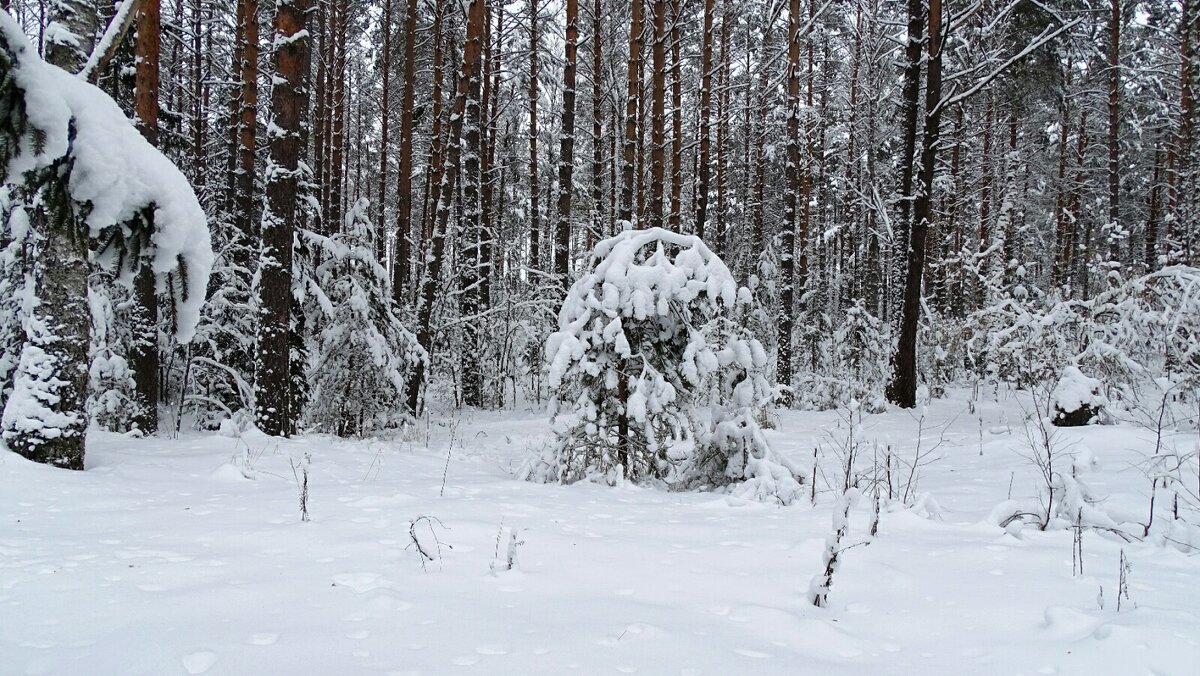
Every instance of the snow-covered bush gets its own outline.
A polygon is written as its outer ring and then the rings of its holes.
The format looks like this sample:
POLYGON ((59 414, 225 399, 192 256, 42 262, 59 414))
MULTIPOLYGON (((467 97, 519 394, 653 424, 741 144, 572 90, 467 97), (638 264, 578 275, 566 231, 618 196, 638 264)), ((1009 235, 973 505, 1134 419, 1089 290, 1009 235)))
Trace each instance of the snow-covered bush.
POLYGON ((771 389, 763 374, 768 356, 743 323, 752 301, 750 291, 738 288, 727 266, 697 238, 658 229, 626 231, 596 245, 592 268, 571 287, 559 315, 559 330, 547 340, 548 376, 557 424, 557 442, 550 451, 532 462, 525 475, 537 481, 622 480, 684 488, 727 489, 740 494, 789 502, 801 492, 797 473, 771 451, 758 425, 760 411, 771 403, 771 389))
POLYGON ((967 356, 983 375, 1022 387, 1055 383, 1065 366, 1077 366, 1097 375, 1104 384, 1108 401, 1137 398, 1148 382, 1164 376, 1170 380, 1200 376, 1200 269, 1180 265, 1168 267, 1110 288, 1088 300, 1057 300, 1022 287, 973 314, 968 321, 967 356))
POLYGON ((128 329, 130 325, 128 318, 119 318, 118 314, 128 314, 130 302, 128 290, 108 284, 102 278, 108 276, 101 273, 94 276, 88 292, 92 324, 89 373, 88 414, 92 424, 101 429, 118 432, 128 432, 134 427, 142 406, 137 398, 133 370, 124 356, 132 338, 128 329), (122 293, 124 297, 113 298, 112 293, 122 293))
POLYGON ((346 233, 326 238, 310 233, 305 236, 326 254, 326 260, 316 268, 314 291, 324 315, 320 326, 315 365, 308 375, 313 391, 304 417, 311 428, 341 436, 358 436, 396 426, 407 418, 405 391, 409 369, 424 356, 413 334, 405 328, 396 313, 386 287, 387 273, 375 257, 371 243, 368 204, 365 199, 357 202, 346 216, 346 233))

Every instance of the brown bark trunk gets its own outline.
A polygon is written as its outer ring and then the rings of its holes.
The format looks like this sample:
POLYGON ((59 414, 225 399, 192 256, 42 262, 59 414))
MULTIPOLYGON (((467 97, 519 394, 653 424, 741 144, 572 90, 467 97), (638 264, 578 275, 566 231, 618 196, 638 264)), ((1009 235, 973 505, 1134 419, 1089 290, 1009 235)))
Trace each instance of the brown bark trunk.
MULTIPOLYGON (((152 434, 158 431, 158 404, 160 396, 158 339, 158 305, 155 289, 155 275, 148 263, 144 263, 137 273, 134 290, 141 320, 140 328, 143 332, 133 344, 130 355, 135 377, 135 389, 138 401, 138 410, 133 418, 135 424, 143 433, 152 434)), ((153 145, 158 146, 159 126, 160 57, 161 37, 161 0, 143 0, 137 26, 135 108, 139 129, 146 140, 153 145)))
POLYGON ((391 40, 393 19, 392 0, 384 0, 382 23, 383 45, 381 58, 382 66, 382 96, 380 112, 380 137, 378 193, 375 197, 376 213, 375 239, 376 257, 381 263, 386 260, 386 226, 385 219, 388 178, 390 103, 391 63, 391 40))
POLYGON ((664 219, 665 166, 666 162, 665 137, 666 62, 665 58, 666 26, 666 0, 654 0, 653 9, 654 15, 652 57, 652 83, 651 176, 649 226, 654 227, 662 227, 664 219))
MULTIPOLYGON (((395 231, 395 257, 393 263, 392 296, 399 303, 406 298, 409 279, 412 253, 411 245, 414 235, 412 226, 413 116, 416 79, 416 28, 418 0, 408 0, 405 14, 404 33, 405 44, 404 49, 403 96, 401 107, 398 168, 397 205, 397 223, 395 231)), ((435 51, 440 54, 438 47, 440 37, 435 30, 435 51)), ((435 95, 435 116, 440 96, 438 91, 435 95)), ((435 67, 434 78, 440 82, 440 72, 435 67)), ((436 10, 439 17, 441 10, 436 10)))
POLYGON ((558 222, 556 227, 553 271, 559 283, 565 289, 568 281, 571 231, 571 209, 573 190, 576 73, 578 30, 578 0, 566 0, 566 26, 565 63, 563 79, 563 105, 559 168, 558 222))
POLYGON ((603 136, 603 104, 602 81, 603 72, 602 49, 602 0, 594 0, 592 23, 592 113, 593 117, 592 140, 592 227, 587 248, 592 248, 594 238, 602 236, 605 231, 605 215, 603 207, 603 151, 604 147, 603 136))
POLYGON ((672 149, 669 224, 672 230, 678 232, 681 226, 683 167, 683 148, 684 142, 682 126, 683 122, 682 69, 681 46, 682 0, 673 0, 672 6, 671 47, 672 133, 672 149))
MULTIPOLYGON (((1120 222, 1119 184, 1120 159, 1119 155, 1120 91, 1120 36, 1121 12, 1119 0, 1110 0, 1110 5, 1107 78, 1108 82, 1107 189, 1108 222, 1105 229, 1108 247, 1107 253, 1109 272, 1114 273, 1120 269, 1120 243, 1122 230, 1120 222)), ((1109 277, 1112 283, 1116 282, 1116 277, 1109 277)))
MULTIPOLYGON (((461 139, 464 115, 475 66, 479 61, 482 48, 485 0, 471 0, 467 15, 466 38, 462 67, 452 108, 444 174, 439 189, 435 227, 429 250, 429 261, 423 278, 417 311, 417 336, 419 344, 428 352, 432 352, 432 311, 441 274, 451 203, 454 199, 462 151, 461 139)), ((425 365, 422 361, 415 369, 409 385, 408 400, 410 411, 417 414, 421 387, 425 376, 425 365)))
POLYGON ((641 96, 640 65, 643 41, 643 0, 632 0, 632 11, 629 44, 625 122, 625 133, 622 164, 622 195, 620 203, 618 219, 630 225, 634 220, 635 195, 639 121, 639 101, 641 96))
POLYGON ((309 0, 277 3, 274 22, 275 38, 275 77, 272 95, 273 123, 277 129, 271 136, 269 144, 271 171, 267 171, 266 208, 262 224, 263 264, 260 269, 260 300, 262 315, 259 326, 256 377, 256 415, 258 426, 269 435, 290 436, 295 430, 295 421, 299 413, 291 397, 290 351, 289 345, 293 240, 296 225, 297 203, 297 179, 301 146, 301 121, 308 104, 304 70, 308 60, 309 39, 305 36, 309 0))
POLYGON ((235 172, 235 208, 234 217, 241 232, 251 241, 256 240, 257 222, 253 215, 257 212, 257 202, 254 188, 255 173, 257 112, 257 74, 259 29, 258 24, 258 0, 239 0, 237 18, 242 38, 239 51, 240 59, 237 65, 241 89, 237 128, 237 162, 235 172))
MULTIPOLYGON (((710 192, 711 143, 711 108, 713 53, 713 24, 714 0, 705 0, 703 19, 701 62, 699 153, 698 164, 698 182, 696 190, 696 216, 695 231, 697 236, 704 238, 708 215, 708 207, 710 192)), ((799 0, 794 0, 791 4, 792 9, 798 12, 799 0)), ((796 37, 789 31, 789 40, 796 37)), ((789 68, 791 50, 789 42, 789 68)))
MULTIPOLYGON (((780 239, 779 266, 780 311, 777 340, 777 384, 791 388, 793 352, 792 336, 795 319, 795 256, 800 194, 800 166, 801 160, 800 137, 800 0, 790 0, 788 31, 787 104, 786 170, 784 202, 784 221, 780 239)), ((791 399, 790 393, 785 396, 785 403, 790 405, 791 399)))
POLYGON ((916 404, 917 376, 916 368, 917 334, 921 309, 922 286, 927 234, 932 214, 932 195, 941 112, 942 56, 942 30, 941 0, 928 0, 928 49, 925 103, 925 127, 923 137, 918 191, 913 206, 913 223, 911 228, 901 323, 897 349, 892 362, 893 372, 886 393, 888 400, 902 408, 913 408, 916 404))
POLYGON ((537 0, 530 0, 530 68, 529 91, 529 154, 530 232, 530 249, 529 268, 536 270, 541 270, 540 254, 541 218, 539 201, 540 185, 538 170, 538 125, 539 71, 538 60, 539 44, 538 33, 539 13, 537 0))

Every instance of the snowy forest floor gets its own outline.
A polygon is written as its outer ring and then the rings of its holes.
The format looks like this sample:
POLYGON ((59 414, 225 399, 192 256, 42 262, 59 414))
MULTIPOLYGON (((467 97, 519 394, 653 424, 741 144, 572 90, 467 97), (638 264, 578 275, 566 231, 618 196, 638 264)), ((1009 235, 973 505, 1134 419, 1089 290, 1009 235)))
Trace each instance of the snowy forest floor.
MULTIPOLYGON (((886 506, 872 543, 843 550, 826 609, 810 606, 807 593, 831 528, 838 457, 831 449, 846 439, 846 412, 784 412, 769 440, 803 466, 811 466, 813 446, 822 446, 817 505, 772 506, 710 495, 630 487, 535 485, 512 478, 527 455, 551 437, 542 412, 465 412, 436 416, 400 440, 343 441, 319 435, 287 440, 188 433, 175 440, 92 435, 86 473, 35 465, 0 449, 0 674, 705 674, 1187 674, 1200 662, 1200 557, 1154 541, 1128 543, 1095 529, 1083 532, 1083 575, 1072 574, 1073 530, 1005 532, 990 514, 1007 499, 1034 496, 1039 472, 1029 461, 1021 400, 1003 395, 968 413, 965 392, 930 404, 922 431, 924 450, 943 440, 919 472, 919 507, 886 506), (310 523, 301 523, 292 465, 309 455, 310 523), (1130 559, 1129 596, 1116 611, 1120 550, 1130 559), (516 568, 503 570, 509 529, 518 534, 516 568), (434 560, 423 560, 409 535, 411 530, 434 560)), ((1145 521, 1150 483, 1140 468, 1154 446, 1154 431, 1119 425, 1061 431, 1072 455, 1092 453, 1098 465, 1083 477, 1101 509, 1118 521, 1145 521)), ((919 422, 907 411, 863 416, 859 437, 869 444, 858 468, 871 474, 874 440, 904 457, 915 449, 919 422)), ((865 541, 871 501, 863 498, 852 510, 844 547, 865 541)), ((1192 431, 1167 438, 1184 449, 1199 443, 1192 431)))

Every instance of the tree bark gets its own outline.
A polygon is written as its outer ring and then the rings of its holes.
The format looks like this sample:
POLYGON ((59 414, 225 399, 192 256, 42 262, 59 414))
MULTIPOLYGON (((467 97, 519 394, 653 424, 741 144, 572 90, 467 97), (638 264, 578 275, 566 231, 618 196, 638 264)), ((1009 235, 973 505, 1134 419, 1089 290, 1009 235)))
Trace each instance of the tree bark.
POLYGON ((578 0, 566 0, 566 25, 565 62, 563 80, 563 102, 559 168, 558 219, 555 238, 553 270, 559 283, 565 291, 568 285, 571 230, 571 211, 573 186, 575 119, 575 99, 578 32, 578 0))
POLYGON ((662 227, 664 220, 665 160, 665 108, 666 86, 665 80, 666 70, 665 52, 666 30, 666 0, 654 0, 653 10, 654 14, 654 39, 652 49, 652 83, 651 176, 649 226, 654 227, 662 227))
MULTIPOLYGON (((484 16, 484 0, 471 0, 467 15, 466 38, 462 67, 452 108, 446 159, 437 202, 436 221, 428 256, 428 264, 422 280, 417 310, 417 340, 427 353, 432 353, 432 312, 444 258, 446 235, 452 203, 455 197, 457 177, 463 150, 462 132, 464 115, 475 66, 479 61, 482 47, 484 16)), ((414 370, 408 387, 408 402, 410 410, 415 414, 419 412, 420 394, 425 375, 425 364, 421 361, 414 370)))
MULTIPOLYGON (((795 256, 800 194, 800 165, 801 161, 800 138, 800 47, 799 43, 800 25, 800 0, 789 0, 787 96, 786 178, 784 200, 784 221, 780 238, 779 267, 780 312, 777 327, 777 349, 776 382, 783 387, 791 388, 793 352, 792 336, 795 318, 795 256)), ((785 397, 785 404, 790 404, 791 396, 789 392, 785 397)))
POLYGON ((540 240, 541 236, 540 191, 540 184, 538 172, 538 124, 539 72, 538 63, 539 41, 538 34, 539 12, 537 0, 530 0, 530 68, 529 91, 529 162, 530 231, 530 247, 529 268, 536 270, 541 270, 541 260, 540 240))
POLYGON ((637 159, 639 120, 639 101, 641 96, 640 65, 643 42, 643 0, 632 0, 632 9, 627 77, 627 88, 625 122, 625 133, 622 163, 622 190, 618 219, 630 227, 634 220, 635 194, 635 170, 637 159))
POLYGON ((256 363, 256 417, 259 428, 269 435, 288 436, 294 433, 298 414, 291 396, 290 352, 289 339, 291 313, 293 241, 297 216, 297 179, 299 167, 302 116, 307 107, 304 66, 308 63, 309 38, 306 29, 309 0, 277 3, 274 21, 274 83, 272 93, 272 119, 275 130, 270 137, 266 192, 266 207, 262 221, 263 264, 260 269, 260 305, 262 313, 258 331, 256 363))
POLYGON ((941 0, 928 0, 928 49, 925 103, 925 125, 923 137, 919 179, 920 183, 913 207, 913 222, 910 234, 907 273, 905 279, 902 316, 898 344, 893 360, 893 373, 886 392, 888 400, 902 408, 913 408, 916 404, 917 377, 916 368, 917 347, 916 341, 921 309, 922 283, 926 250, 926 240, 932 214, 932 195, 936 164, 936 154, 940 128, 942 72, 942 40, 943 36, 941 0))
MULTIPOLYGON (((704 238, 707 219, 710 190, 711 150, 711 115, 713 52, 713 22, 714 0, 705 0, 703 18, 701 63, 700 107, 698 177, 695 200, 696 204, 696 216, 695 231, 697 236, 704 238)), ((788 7, 798 12, 798 0, 793 0, 788 7)), ((789 68, 790 66, 791 47, 789 42, 789 68)), ((789 40, 796 38, 789 31, 789 40)), ((794 21, 789 14, 789 22, 794 21)), ((799 31, 797 22, 795 30, 799 31)), ((790 369, 787 374, 790 379, 790 369)), ((789 100, 789 106, 793 103, 789 100)))
POLYGON ((237 162, 235 170, 234 217, 240 231, 248 241, 255 241, 257 231, 256 224, 257 202, 255 192, 255 175, 257 116, 257 82, 259 49, 258 0, 238 0, 237 19, 241 39, 238 52, 237 72, 240 79, 240 95, 237 120, 237 162))
MULTIPOLYGON (((411 244, 414 236, 412 218, 413 124, 416 77, 416 27, 418 0, 408 0, 404 26, 404 61, 403 84, 404 91, 401 106, 398 170, 397 205, 397 223, 395 233, 395 258, 393 262, 392 296, 399 303, 404 301, 409 280, 412 253, 411 244)), ((440 89, 440 69, 434 67, 435 89, 440 89)), ((435 95, 435 121, 438 115, 439 90, 435 95)), ((435 41, 435 52, 440 56, 440 49, 435 41)), ((435 40, 440 42, 440 35, 435 30, 435 40)), ((440 9, 436 12, 440 17, 440 9)))
MULTIPOLYGON (((133 417, 134 423, 145 435, 158 432, 158 404, 160 397, 158 337, 158 304, 155 291, 156 283, 153 271, 147 263, 141 265, 135 279, 134 291, 139 313, 141 335, 134 341, 130 356, 134 372, 138 409, 133 417)), ((146 140, 153 145, 158 146, 160 71, 159 73, 161 7, 160 0, 143 0, 137 26, 135 107, 139 129, 146 140)))

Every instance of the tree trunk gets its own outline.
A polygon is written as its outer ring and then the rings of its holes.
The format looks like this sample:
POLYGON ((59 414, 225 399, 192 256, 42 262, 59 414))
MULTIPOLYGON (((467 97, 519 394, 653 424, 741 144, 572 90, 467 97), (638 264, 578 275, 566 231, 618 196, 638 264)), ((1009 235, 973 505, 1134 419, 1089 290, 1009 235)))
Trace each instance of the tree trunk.
POLYGON ((385 222, 386 202, 388 178, 389 140, 391 64, 391 40, 393 19, 392 0, 384 0, 382 21, 383 45, 381 58, 382 68, 380 120, 380 139, 378 192, 375 199, 376 215, 374 234, 376 257, 381 263, 386 260, 386 237, 387 227, 385 222))
POLYGON ((1119 0, 1110 0, 1109 35, 1107 58, 1108 62, 1107 77, 1108 87, 1107 174, 1107 194, 1108 222, 1105 229, 1108 248, 1106 253, 1110 283, 1115 285, 1120 266, 1120 242, 1123 235, 1120 220, 1119 186, 1120 176, 1119 136, 1120 110, 1120 38, 1121 12, 1119 0))
POLYGON ((622 192, 618 219, 624 223, 623 227, 630 227, 634 221, 635 191, 635 170, 637 159, 639 120, 638 112, 641 94, 640 65, 643 41, 643 0, 632 0, 632 9, 627 77, 627 88, 625 122, 625 134, 622 163, 622 192))
POLYGON ((927 76, 925 100, 925 127, 923 137, 918 191, 913 205, 913 222, 910 234, 907 272, 905 280, 903 309, 898 344, 893 360, 893 373, 886 392, 889 401, 902 408, 913 408, 916 404, 917 376, 916 369, 917 347, 916 340, 921 308, 922 282, 925 259, 927 233, 932 215, 932 194, 936 165, 936 153, 940 128, 942 71, 942 30, 941 0, 928 0, 928 43, 927 76))
MULTIPOLYGON (((413 118, 416 78, 416 27, 418 0, 408 0, 404 28, 404 62, 403 85, 404 91, 401 107, 398 170, 397 207, 397 223, 395 233, 395 258, 393 262, 392 296, 399 303, 404 301, 409 280, 412 252, 411 246, 414 236, 412 224, 413 118)), ((440 85, 440 70, 436 63, 434 72, 435 84, 435 121, 439 115, 440 85)), ((435 53, 440 56, 440 33, 435 30, 435 53)), ((440 18, 440 9, 436 12, 440 18)))
MULTIPOLYGON (((444 258, 446 234, 452 203, 455 197, 457 177, 463 150, 462 132, 464 115, 475 66, 479 61, 482 47, 484 16, 484 0, 471 0, 467 15, 466 38, 462 67, 452 108, 444 173, 440 182, 436 213, 436 221, 428 255, 428 264, 422 280, 417 310, 417 340, 427 353, 432 353, 432 312, 444 258)), ((420 392, 425 378, 425 365, 422 361, 414 370, 408 391, 409 409, 415 414, 419 413, 420 392)))
POLYGON ((654 0, 654 40, 652 48, 652 75, 651 184, 649 224, 652 227, 662 227, 664 220, 665 160, 665 103, 666 89, 665 82, 666 68, 665 53, 666 31, 666 0, 654 0))
POLYGON ((563 102, 559 168, 558 222, 556 227, 553 271, 564 292, 568 285, 571 227, 571 210, 573 187, 575 120, 575 100, 578 28, 578 0, 566 0, 566 28, 565 61, 563 80, 563 102))
POLYGON ((540 184, 538 172, 538 118, 539 78, 538 61, 539 44, 538 33, 539 13, 537 0, 530 0, 530 68, 529 91, 529 152, 530 162, 529 166, 530 228, 530 247, 529 268, 536 270, 541 270, 540 253, 541 220, 539 200, 540 184))
POLYGON ((258 331, 255 388, 258 426, 268 435, 289 436, 294 432, 298 414, 291 396, 289 331, 292 290, 292 254, 297 211, 297 178, 299 167, 302 116, 308 105, 303 68, 308 62, 309 41, 306 29, 309 0, 277 3, 274 24, 274 83, 272 93, 272 119, 275 130, 270 139, 266 191, 266 207, 262 221, 263 264, 260 269, 260 305, 262 313, 258 331))
MULTIPOLYGON (((713 22, 714 0, 705 0, 703 18, 701 61, 700 110, 700 129, 698 169, 698 182, 696 190, 696 215, 695 234, 704 239, 710 191, 711 145, 711 114, 713 51, 713 22)), ((798 0, 793 0, 789 6, 798 13, 798 0)), ((789 39, 796 37, 789 32, 789 39)), ((790 369, 786 372, 790 379, 790 369)), ((797 22, 795 30, 799 31, 797 22)), ((789 42, 789 59, 791 54, 789 42)), ((789 21, 794 22, 790 15, 789 21)))
MULTIPOLYGON (((141 335, 134 340, 130 356, 135 376, 135 386, 138 408, 133 418, 135 424, 145 434, 157 433, 158 427, 158 403, 160 398, 158 336, 158 304, 155 290, 156 284, 153 270, 148 263, 141 265, 135 279, 134 292, 139 312, 141 335)), ((159 124, 159 74, 161 0, 143 0, 137 26, 135 110, 139 129, 146 140, 153 145, 158 146, 159 124)))
POLYGON ((671 49, 672 127, 672 150, 669 225, 672 230, 678 232, 681 228, 683 153, 684 138, 682 126, 683 122, 682 67, 681 48, 682 0, 673 0, 672 7, 671 49))
MULTIPOLYGON (((800 47, 799 43, 800 23, 800 0, 789 0, 786 128, 786 178, 784 198, 784 221, 780 238, 779 277, 780 307, 777 338, 776 382, 783 387, 791 388, 793 352, 792 336, 795 317, 795 267, 796 233, 800 195, 800 165, 801 161, 800 140, 800 47)), ((790 393, 785 395, 785 403, 791 404, 790 393)))
MULTIPOLYGON (((482 44, 487 32, 481 29, 475 39, 480 48, 472 49, 469 43, 463 54, 472 60, 464 62, 464 71, 469 77, 461 143, 466 151, 462 156, 462 203, 459 242, 461 249, 461 262, 459 267, 460 311, 463 318, 463 341, 461 359, 463 404, 470 406, 483 406, 483 379, 479 358, 482 348, 482 322, 477 316, 481 310, 480 291, 482 258, 480 248, 483 218, 480 191, 482 179, 481 168, 482 145, 481 140, 481 93, 484 76, 482 65, 482 44)), ((485 23, 486 12, 480 10, 480 21, 485 23)), ((486 5, 482 0, 478 0, 479 5, 486 5)))
MULTIPOLYGON (((86 401, 89 378, 90 314, 88 299, 89 233, 68 191, 69 161, 61 160, 32 174, 19 199, 31 206, 27 209, 33 232, 45 233, 32 256, 31 274, 38 302, 25 326, 24 341, 12 382, 13 388, 0 417, 0 432, 9 449, 34 461, 77 470, 84 469, 88 416, 86 401)), ((51 7, 50 19, 79 38, 76 44, 52 42, 47 51, 47 62, 76 74, 87 60, 97 21, 94 5, 86 0, 66 0, 51 7)))
POLYGON ((603 69, 602 52, 602 0, 594 0, 592 23, 593 34, 592 39, 592 115, 593 119, 592 138, 592 184, 591 189, 593 214, 592 219, 592 231, 589 236, 588 249, 592 248, 593 240, 604 235, 606 216, 603 207, 603 105, 602 82, 603 69))
POLYGON ((257 204, 255 192, 255 174, 257 115, 257 90, 259 26, 258 21, 258 0, 239 0, 237 18, 241 40, 238 51, 240 58, 236 64, 241 87, 237 125, 237 161, 235 169, 234 218, 239 230, 248 241, 255 241, 257 204))

